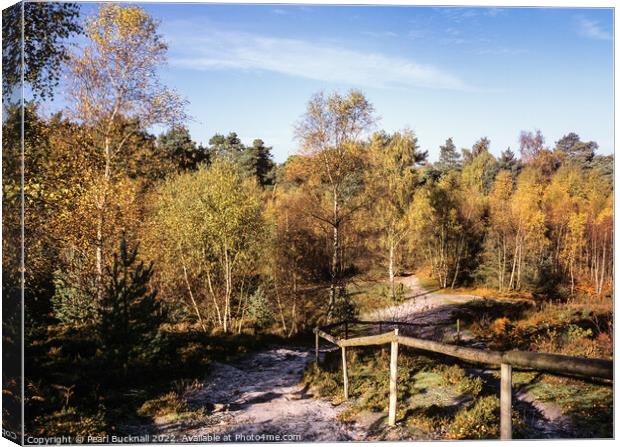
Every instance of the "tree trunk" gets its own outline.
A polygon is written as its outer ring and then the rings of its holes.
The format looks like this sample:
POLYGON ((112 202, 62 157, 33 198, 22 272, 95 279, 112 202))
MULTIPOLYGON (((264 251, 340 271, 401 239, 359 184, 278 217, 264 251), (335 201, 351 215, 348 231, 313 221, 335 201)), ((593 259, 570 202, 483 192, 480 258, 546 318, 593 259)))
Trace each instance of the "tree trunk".
POLYGON ((390 290, 392 299, 395 299, 395 283, 394 260, 394 245, 393 241, 390 241, 389 246, 389 278, 390 290))
POLYGON ((105 223, 106 205, 111 173, 111 154, 110 141, 108 135, 104 139, 104 151, 105 165, 103 179, 102 191, 97 204, 98 217, 96 235, 96 272, 97 294, 97 300, 102 301, 104 284, 103 275, 104 241, 103 228, 105 223))
POLYGON ((212 296, 218 320, 219 327, 223 326, 222 315, 219 305, 217 301, 215 293, 212 285, 211 276, 209 271, 207 268, 207 282, 211 296, 212 296))
POLYGON ((338 199, 337 193, 334 191, 333 198, 333 241, 331 267, 331 280, 329 296, 328 311, 328 320, 331 321, 333 316, 333 312, 336 298, 337 289, 339 285, 339 254, 340 236, 339 232, 340 226, 339 218, 338 199))
POLYGON ((183 255, 181 255, 182 265, 184 276, 184 278, 188 292, 201 327, 206 334, 207 330, 201 315, 195 299, 193 293, 189 280, 185 261, 183 255))

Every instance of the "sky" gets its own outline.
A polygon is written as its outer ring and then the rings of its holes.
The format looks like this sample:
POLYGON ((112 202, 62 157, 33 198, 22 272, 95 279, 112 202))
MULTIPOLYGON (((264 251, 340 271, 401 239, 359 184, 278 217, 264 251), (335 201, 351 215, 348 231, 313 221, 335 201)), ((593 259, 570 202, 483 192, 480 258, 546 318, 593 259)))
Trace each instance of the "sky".
MULTIPOLYGON (((281 162, 299 150, 292 131, 313 93, 361 89, 381 117, 376 128, 391 132, 406 128, 413 130, 432 161, 437 159, 440 145, 451 136, 458 148, 468 148, 482 136, 491 139, 491 151, 497 155, 509 146, 517 153, 519 131, 541 129, 549 147, 568 132, 576 132, 586 141, 597 141, 602 154, 613 154, 613 10, 589 8, 490 8, 383 6, 142 4, 144 8, 160 21, 160 32, 169 45, 168 64, 160 71, 164 82, 189 100, 188 110, 193 119, 187 124, 193 139, 206 144, 213 134, 235 131, 247 145, 259 137, 272 147, 275 160, 281 162)), ((92 13, 98 6, 82 3, 82 14, 92 13)))

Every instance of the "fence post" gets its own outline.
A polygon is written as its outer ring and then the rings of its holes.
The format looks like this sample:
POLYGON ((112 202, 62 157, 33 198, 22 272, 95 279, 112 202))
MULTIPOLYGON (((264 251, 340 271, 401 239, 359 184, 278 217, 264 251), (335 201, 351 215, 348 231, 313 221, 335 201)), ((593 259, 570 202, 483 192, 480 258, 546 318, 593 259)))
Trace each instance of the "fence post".
POLYGON ((512 439, 512 365, 503 363, 501 365, 500 401, 500 440, 508 440, 512 439))
POLYGON ((319 360, 319 337, 318 328, 315 328, 315 362, 318 366, 319 360))
POLYGON ((460 319, 457 319, 456 324, 456 330, 457 334, 456 335, 457 341, 460 341, 460 319))
POLYGON ((343 372, 344 392, 344 396, 345 400, 347 400, 349 396, 348 389, 348 379, 347 364, 346 353, 346 349, 343 345, 343 347, 341 347, 342 353, 342 364, 343 372))
POLYGON ((394 338, 391 344, 390 371, 390 380, 389 389, 390 393, 389 398, 389 411, 388 424, 392 426, 395 425, 396 417, 397 395, 397 368, 398 346, 398 328, 394 328, 394 338))

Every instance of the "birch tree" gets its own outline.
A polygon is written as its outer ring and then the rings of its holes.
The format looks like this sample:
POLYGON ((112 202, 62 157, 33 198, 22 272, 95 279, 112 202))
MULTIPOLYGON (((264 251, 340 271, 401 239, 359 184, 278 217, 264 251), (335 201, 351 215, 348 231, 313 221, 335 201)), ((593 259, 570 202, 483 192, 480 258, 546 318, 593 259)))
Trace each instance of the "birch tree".
POLYGON ((158 23, 141 8, 133 6, 123 7, 116 4, 106 4, 101 6, 96 14, 86 20, 84 30, 87 44, 80 52, 72 55, 69 63, 71 82, 70 100, 74 117, 90 130, 98 154, 99 176, 95 201, 97 218, 95 233, 95 260, 99 300, 103 291, 103 277, 108 238, 104 231, 113 200, 112 189, 119 173, 119 167, 125 158, 131 157, 127 150, 127 141, 137 132, 157 124, 170 124, 182 121, 185 117, 183 110, 185 102, 174 92, 160 84, 157 70, 165 61, 167 46, 157 31, 158 23))
POLYGON ((157 282, 174 298, 177 289, 195 316, 200 326, 205 332, 210 322, 225 332, 231 332, 235 320, 241 328, 243 311, 247 303, 249 280, 259 269, 258 264, 267 234, 262 212, 260 192, 255 180, 242 177, 237 166, 232 162, 219 159, 208 168, 202 165, 196 172, 182 174, 164 183, 159 189, 147 236, 150 248, 149 257, 155 260, 158 267, 157 282))
POLYGON ((374 108, 360 91, 353 90, 344 96, 336 93, 326 96, 322 93, 316 94, 308 103, 306 112, 296 126, 295 133, 301 144, 302 154, 307 157, 309 193, 313 195, 314 204, 307 214, 326 225, 332 236, 332 241, 328 311, 328 319, 331 316, 337 293, 344 293, 344 286, 342 280, 344 247, 342 231, 345 224, 362 205, 360 200, 362 164, 359 153, 361 140, 364 135, 375 123, 374 108))
POLYGON ((391 296, 395 298, 395 275, 397 252, 400 246, 410 229, 408 218, 418 177, 415 167, 426 159, 428 153, 419 151, 417 137, 409 129, 389 135, 382 132, 374 134, 370 146, 370 170, 368 181, 370 193, 373 200, 373 220, 381 234, 381 245, 387 253, 390 290, 391 296))

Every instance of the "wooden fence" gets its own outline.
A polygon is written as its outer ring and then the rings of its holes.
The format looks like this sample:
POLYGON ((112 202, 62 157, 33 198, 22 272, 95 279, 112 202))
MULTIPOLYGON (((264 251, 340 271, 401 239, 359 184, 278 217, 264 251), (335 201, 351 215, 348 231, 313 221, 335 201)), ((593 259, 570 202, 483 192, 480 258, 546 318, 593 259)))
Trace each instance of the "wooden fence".
POLYGON ((340 347, 342 352, 343 381, 345 399, 349 399, 349 389, 346 348, 391 344, 388 424, 394 426, 396 419, 397 395, 397 365, 399 344, 417 349, 446 355, 470 362, 496 365, 500 365, 500 439, 505 440, 512 439, 512 367, 537 370, 556 374, 589 378, 613 379, 613 362, 608 360, 572 357, 562 355, 520 351, 511 351, 503 352, 470 348, 429 340, 399 335, 399 329, 375 335, 348 338, 349 326, 353 324, 389 326, 419 326, 421 324, 392 321, 343 321, 314 329, 316 346, 316 359, 317 365, 319 360, 319 338, 322 338, 340 347), (326 332, 340 326, 344 326, 344 338, 339 338, 326 332))

